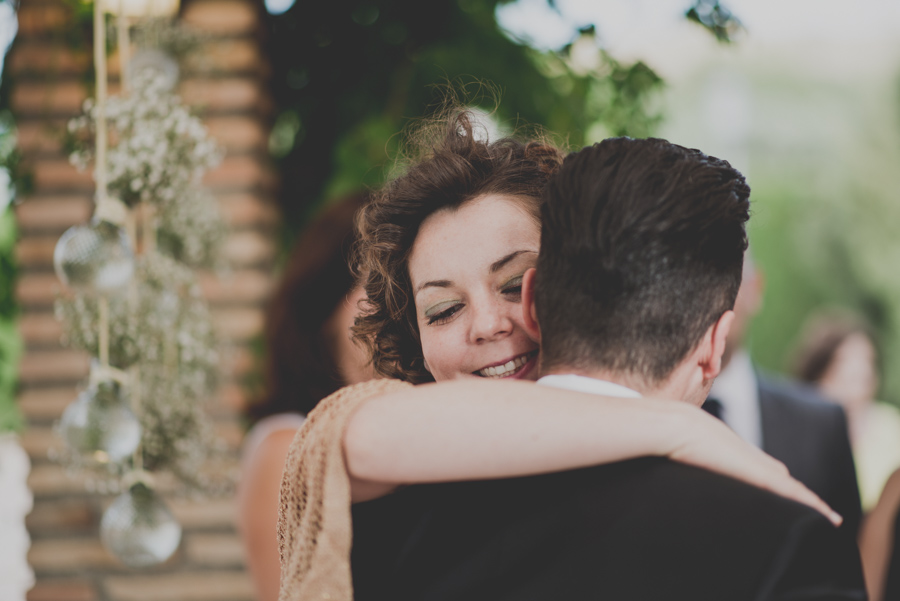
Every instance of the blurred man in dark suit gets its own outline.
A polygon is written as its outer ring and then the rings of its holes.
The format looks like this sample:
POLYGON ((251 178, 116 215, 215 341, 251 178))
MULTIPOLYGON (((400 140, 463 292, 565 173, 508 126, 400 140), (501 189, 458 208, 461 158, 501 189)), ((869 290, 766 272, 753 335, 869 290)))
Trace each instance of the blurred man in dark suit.
POLYGON ((742 284, 735 303, 735 319, 726 343, 722 372, 714 383, 704 409, 723 420, 742 438, 783 462, 793 476, 805 484, 843 516, 845 529, 856 534, 861 520, 861 506, 845 414, 840 406, 826 401, 813 389, 796 382, 766 376, 758 372, 744 346, 745 337, 751 321, 761 308, 764 288, 764 279, 748 253, 744 264, 742 284))
MULTIPOLYGON (((619 601, 865 600, 858 553, 854 541, 815 510, 728 478, 662 459, 643 459, 598 467, 524 478, 411 487, 354 508, 354 554, 380 559, 354 568, 355 599, 527 601, 607 599, 619 601)), ((655 396, 701 405, 720 368, 742 271, 750 193, 742 175, 725 162, 663 140, 610 139, 569 156, 547 189, 538 267, 523 274, 522 297, 525 327, 541 342, 541 385, 619 397, 655 396)))

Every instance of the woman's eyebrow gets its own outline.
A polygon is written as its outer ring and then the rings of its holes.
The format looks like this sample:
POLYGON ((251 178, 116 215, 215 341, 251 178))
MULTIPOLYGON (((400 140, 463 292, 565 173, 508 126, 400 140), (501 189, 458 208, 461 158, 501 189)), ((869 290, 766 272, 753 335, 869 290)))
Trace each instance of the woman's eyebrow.
POLYGON ((437 280, 433 281, 428 281, 423 283, 416 288, 414 294, 418 294, 421 290, 428 287, 447 288, 452 287, 452 282, 448 280, 437 280))
POLYGON ((538 254, 537 251, 529 250, 519 250, 511 253, 507 255, 495 262, 491 264, 490 269, 490 273, 495 273, 519 255, 527 253, 538 254))
MULTIPOLYGON (((494 273, 501 269, 511 261, 520 255, 528 253, 534 254, 538 254, 537 251, 522 249, 513 252, 492 263, 489 269, 490 273, 494 273)), ((429 287, 444 288, 452 287, 453 282, 446 280, 435 280, 431 281, 427 281, 417 286, 414 291, 415 296, 422 290, 429 287)))

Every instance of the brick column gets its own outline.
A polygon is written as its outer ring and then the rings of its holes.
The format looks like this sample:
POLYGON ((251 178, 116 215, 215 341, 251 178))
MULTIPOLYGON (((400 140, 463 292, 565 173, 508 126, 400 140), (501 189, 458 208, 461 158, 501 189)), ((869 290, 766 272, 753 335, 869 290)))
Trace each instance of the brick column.
MULTIPOLYGON (((193 500, 169 497, 168 502, 184 528, 183 542, 172 561, 146 572, 133 571, 117 563, 101 546, 98 535, 99 519, 111 498, 87 493, 81 481, 68 477, 61 467, 48 460, 48 449, 58 444, 51 429, 87 377, 89 356, 60 346, 60 329, 51 308, 60 285, 52 270, 52 251, 64 229, 88 219, 92 210, 93 181, 89 172, 80 173, 69 165, 61 146, 66 121, 79 112, 82 101, 91 94, 84 76, 90 68, 90 47, 75 52, 66 45, 64 30, 73 26, 67 3, 61 0, 22 0, 19 12, 19 35, 10 56, 11 99, 19 131, 19 145, 36 187, 16 208, 21 237, 16 250, 22 273, 17 290, 22 309, 21 328, 26 350, 21 366, 18 402, 29 424, 21 439, 34 464, 29 482, 35 497, 35 508, 26 521, 33 541, 29 558, 38 579, 29 601, 244 601, 253 597, 235 530, 233 498, 193 500)), ((267 142, 270 104, 266 92, 267 65, 259 46, 261 3, 250 0, 195 0, 183 8, 183 21, 209 34, 209 40, 183 71, 180 91, 184 100, 196 108, 227 153, 222 165, 208 174, 205 183, 215 192, 232 231, 224 249, 234 271, 230 278, 219 280, 209 273, 200 277, 219 329, 228 346, 222 366, 223 386, 211 405, 220 432, 236 452, 242 432, 237 416, 246 399, 239 382, 255 367, 249 342, 261 332, 264 305, 270 292, 278 216, 273 199, 276 177, 268 163, 267 142)), ((117 90, 117 59, 111 57, 111 94, 117 90)))

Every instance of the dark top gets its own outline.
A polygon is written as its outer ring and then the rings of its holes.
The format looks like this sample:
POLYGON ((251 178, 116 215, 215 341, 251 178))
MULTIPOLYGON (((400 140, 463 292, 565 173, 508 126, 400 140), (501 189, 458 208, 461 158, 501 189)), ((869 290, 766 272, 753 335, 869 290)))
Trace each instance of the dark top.
POLYGON ((604 466, 527 478, 408 487, 385 498, 353 506, 354 544, 351 560, 356 601, 379 600, 464 601, 533 601, 605 599, 613 601, 722 600, 865 600, 857 545, 814 510, 737 481, 696 468, 659 459, 642 459, 604 466))

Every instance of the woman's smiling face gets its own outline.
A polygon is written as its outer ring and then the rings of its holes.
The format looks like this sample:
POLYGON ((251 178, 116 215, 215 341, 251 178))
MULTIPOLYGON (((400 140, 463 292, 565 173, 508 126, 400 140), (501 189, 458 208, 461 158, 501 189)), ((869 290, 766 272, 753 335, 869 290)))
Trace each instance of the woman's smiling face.
POLYGON ((538 345, 522 328, 521 283, 523 273, 536 265, 540 239, 539 225, 521 198, 497 195, 486 195, 467 202, 457 209, 442 210, 428 217, 421 226, 411 252, 409 268, 423 353, 428 370, 437 381, 474 376, 536 379, 538 345))

